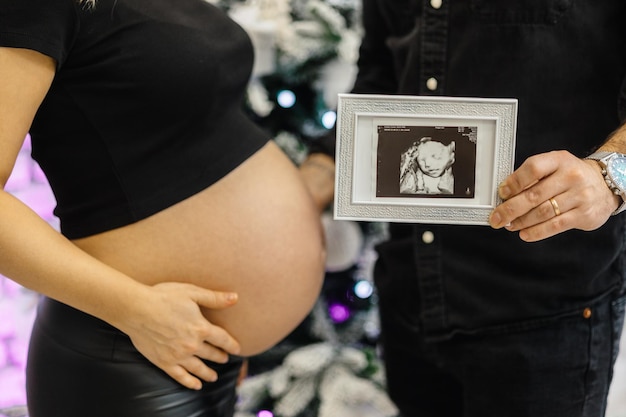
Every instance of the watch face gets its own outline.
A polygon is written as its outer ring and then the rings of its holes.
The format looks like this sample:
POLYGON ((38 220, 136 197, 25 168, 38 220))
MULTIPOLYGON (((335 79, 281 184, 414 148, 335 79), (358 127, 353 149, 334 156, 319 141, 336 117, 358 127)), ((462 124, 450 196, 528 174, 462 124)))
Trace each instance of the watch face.
POLYGON ((615 157, 610 160, 606 169, 609 176, 616 187, 622 191, 626 191, 626 157, 615 157))

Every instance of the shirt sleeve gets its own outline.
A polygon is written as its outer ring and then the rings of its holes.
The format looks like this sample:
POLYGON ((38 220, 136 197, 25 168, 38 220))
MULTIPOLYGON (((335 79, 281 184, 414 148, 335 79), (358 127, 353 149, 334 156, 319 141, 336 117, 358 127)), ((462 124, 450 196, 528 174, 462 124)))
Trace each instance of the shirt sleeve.
POLYGON ((34 50, 49 56, 56 60, 58 68, 62 65, 65 60, 77 33, 79 25, 78 12, 81 6, 78 4, 78 0, 0 0, 0 46, 18 48, 22 48, 34 50))
POLYGON ((620 120, 621 124, 626 124, 626 77, 624 77, 621 84, 618 99, 618 113, 620 120))

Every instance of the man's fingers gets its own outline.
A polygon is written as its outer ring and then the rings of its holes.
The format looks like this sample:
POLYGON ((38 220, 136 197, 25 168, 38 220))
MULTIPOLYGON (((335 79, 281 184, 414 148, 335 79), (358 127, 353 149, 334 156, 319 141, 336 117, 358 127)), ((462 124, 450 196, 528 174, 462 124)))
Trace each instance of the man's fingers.
POLYGON ((563 157, 563 151, 553 151, 544 154, 531 156, 516 170, 503 181, 498 187, 498 192, 500 197, 505 200, 520 193, 534 185, 542 179, 550 175, 555 172, 559 165, 559 159, 563 157))
POLYGON ((516 231, 548 221, 570 210, 575 207, 570 205, 574 201, 567 198, 567 194, 561 194, 561 195, 546 199, 524 214, 517 217, 505 226, 508 231, 516 231))
POLYGON ((549 199, 528 212, 507 224, 505 228, 510 231, 520 231, 520 239, 527 241, 537 241, 557 234, 571 228, 572 215, 571 211, 574 207, 569 205, 569 201, 564 193, 559 196, 549 199), (561 203, 557 203, 560 199, 561 203))
POLYGON ((500 228, 505 227, 510 230, 511 226, 516 226, 516 229, 521 229, 522 224, 528 225, 535 224, 537 219, 546 220, 551 215, 553 215, 553 210, 549 200, 552 196, 547 194, 542 190, 549 190, 551 187, 534 187, 523 191, 505 201, 493 210, 489 219, 490 225, 495 228, 500 228))
POLYGON ((531 227, 526 228, 519 230, 519 236, 523 241, 530 242, 536 242, 556 235, 573 228, 571 225, 576 217, 572 210, 562 215, 555 216, 548 220, 531 227))
POLYGON ((517 170, 506 178, 498 187, 498 193, 504 201, 491 214, 489 220, 491 226, 495 228, 510 227, 517 219, 531 215, 537 216, 537 210, 541 210, 543 215, 550 214, 549 205, 549 199, 562 192, 563 188, 562 181, 554 175, 559 166, 559 161, 563 160, 568 155, 562 151, 554 151, 546 154, 536 155, 527 159, 517 170))

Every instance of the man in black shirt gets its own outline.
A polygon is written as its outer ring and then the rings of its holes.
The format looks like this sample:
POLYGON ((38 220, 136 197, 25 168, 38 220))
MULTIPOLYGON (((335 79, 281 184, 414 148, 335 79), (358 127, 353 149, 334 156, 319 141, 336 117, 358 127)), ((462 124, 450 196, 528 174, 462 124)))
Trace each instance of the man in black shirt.
MULTIPOLYGON (((352 92, 361 93, 517 98, 519 102, 515 171, 498 189, 505 201, 490 216, 491 227, 391 223, 389 240, 378 246, 379 257, 375 271, 389 393, 405 417, 455 416, 474 417, 602 417, 624 317, 625 217, 619 213, 623 200, 605 184, 602 169, 612 152, 626 153, 626 128, 619 128, 626 115, 626 4, 623 0, 363 0, 364 37, 360 51, 359 72, 352 92), (598 161, 583 159, 598 150, 605 152, 592 157, 598 161)), ((333 155, 334 143, 320 141, 311 156, 319 167, 323 152, 333 155)))

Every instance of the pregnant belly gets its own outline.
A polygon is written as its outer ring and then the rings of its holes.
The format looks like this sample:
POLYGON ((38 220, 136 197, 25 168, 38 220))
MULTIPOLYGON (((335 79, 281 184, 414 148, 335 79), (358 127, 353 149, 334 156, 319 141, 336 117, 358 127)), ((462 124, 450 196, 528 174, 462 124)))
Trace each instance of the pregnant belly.
POLYGON ((101 260, 142 282, 149 284, 167 281, 189 282, 209 289, 236 291, 240 300, 235 306, 225 310, 206 310, 205 314, 210 321, 227 329, 242 345, 244 355, 256 354, 274 345, 295 328, 309 312, 319 293, 324 273, 324 245, 319 216, 295 167, 271 141, 235 170, 209 188, 149 218, 125 227, 76 241, 77 245, 101 260))

